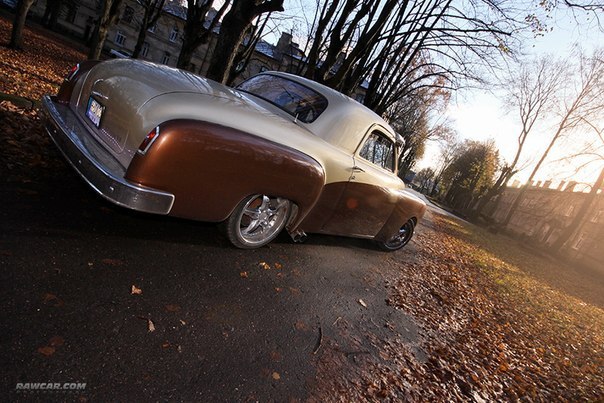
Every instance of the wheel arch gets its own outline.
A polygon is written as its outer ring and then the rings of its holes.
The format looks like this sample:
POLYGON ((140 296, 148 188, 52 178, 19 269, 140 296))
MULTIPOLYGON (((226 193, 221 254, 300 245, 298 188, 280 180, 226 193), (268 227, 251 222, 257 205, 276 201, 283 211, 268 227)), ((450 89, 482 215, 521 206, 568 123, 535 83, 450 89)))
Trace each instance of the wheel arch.
POLYGON ((321 164, 305 153, 246 132, 218 124, 188 119, 167 121, 161 124, 161 135, 145 155, 136 154, 126 172, 127 179, 140 184, 168 191, 175 195, 175 202, 170 214, 179 217, 214 222, 222 221, 229 217, 239 203, 247 197, 256 193, 287 198, 297 206, 297 215, 289 221, 288 229, 295 229, 312 208, 320 195, 325 182, 325 173, 321 164))

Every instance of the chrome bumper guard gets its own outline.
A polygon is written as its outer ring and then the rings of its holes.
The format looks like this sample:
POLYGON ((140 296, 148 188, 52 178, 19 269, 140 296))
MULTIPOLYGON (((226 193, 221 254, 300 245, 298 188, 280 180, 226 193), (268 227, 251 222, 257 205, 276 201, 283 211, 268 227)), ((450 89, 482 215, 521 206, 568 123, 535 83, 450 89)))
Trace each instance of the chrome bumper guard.
POLYGON ((45 117, 45 127, 47 132, 67 160, 85 181, 99 194, 115 204, 139 211, 158 214, 169 214, 175 198, 172 194, 129 182, 124 177, 126 171, 113 156, 90 135, 85 127, 68 107, 54 102, 52 97, 45 95, 42 99, 42 107, 45 117))

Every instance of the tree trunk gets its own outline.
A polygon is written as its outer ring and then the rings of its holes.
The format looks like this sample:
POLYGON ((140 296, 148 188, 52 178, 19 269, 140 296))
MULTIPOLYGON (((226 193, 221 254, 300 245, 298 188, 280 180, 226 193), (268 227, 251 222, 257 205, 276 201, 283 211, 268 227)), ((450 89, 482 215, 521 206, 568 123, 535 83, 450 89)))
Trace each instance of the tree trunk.
POLYGON ((543 163, 556 142, 566 127, 568 120, 570 116, 570 112, 567 113, 559 125, 557 130, 550 143, 533 170, 526 184, 522 186, 519 192, 506 216, 502 224, 503 227, 507 227, 513 215, 517 209, 523 199, 525 194, 542 164, 543 163))
POLYGON ((134 50, 131 58, 138 58, 142 50, 147 34, 148 29, 155 25, 161 14, 166 0, 156 0, 154 1, 139 2, 139 4, 144 7, 143 19, 142 20, 134 50))
POLYGON ((93 36, 93 40, 88 55, 88 60, 99 60, 108 32, 110 26, 114 24, 117 18, 122 0, 105 0, 103 4, 103 10, 93 36))
POLYGON ((181 50, 179 54, 177 63, 177 67, 181 69, 189 69, 193 55, 195 51, 198 47, 200 43, 194 43, 196 42, 185 36, 183 39, 181 50))
POLYGON ((133 53, 132 54, 132 58, 138 58, 142 50, 146 37, 147 30, 148 28, 148 24, 149 14, 147 9, 145 9, 143 20, 141 23, 141 25, 133 53))
POLYGON ((276 11, 283 11, 283 0, 273 0, 262 2, 256 5, 256 1, 248 0, 234 0, 231 8, 228 13, 224 16, 216 46, 207 73, 207 77, 222 83, 227 83, 237 51, 244 38, 245 34, 256 17, 264 13, 276 11))
POLYGON ((21 50, 23 46, 23 31, 28 12, 34 1, 35 0, 20 0, 18 6, 13 23, 11 37, 8 47, 14 49, 21 50))
POLYGON ((474 217, 478 218, 482 213, 484 209, 490 200, 497 196, 501 194, 508 180, 516 173, 509 168, 511 167, 505 167, 502 171, 500 176, 494 185, 488 190, 486 194, 479 199, 473 213, 474 217))
POLYGON ((569 225, 563 229, 560 235, 550 248, 554 251, 559 251, 566 243, 580 228, 585 218, 598 195, 598 191, 604 186, 604 170, 603 168, 598 178, 592 187, 590 192, 582 204, 577 214, 569 225))
POLYGON ((230 12, 225 15, 218 39, 207 74, 207 77, 222 83, 226 83, 238 48, 243 39, 244 34, 253 20, 245 18, 243 15, 238 15, 230 12))

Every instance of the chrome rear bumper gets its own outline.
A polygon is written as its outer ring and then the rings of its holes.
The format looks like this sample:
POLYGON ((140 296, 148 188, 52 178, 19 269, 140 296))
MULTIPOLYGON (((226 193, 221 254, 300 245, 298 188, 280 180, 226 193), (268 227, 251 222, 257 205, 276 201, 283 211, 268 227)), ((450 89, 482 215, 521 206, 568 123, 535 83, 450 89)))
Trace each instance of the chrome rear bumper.
POLYGON ((175 198, 172 194, 129 182, 124 178, 125 170, 113 156, 89 134, 86 128, 67 106, 54 102, 52 97, 45 95, 42 99, 42 107, 45 117, 45 126, 47 132, 67 160, 85 181, 99 194, 108 200, 118 205, 139 211, 158 214, 169 214, 175 198))

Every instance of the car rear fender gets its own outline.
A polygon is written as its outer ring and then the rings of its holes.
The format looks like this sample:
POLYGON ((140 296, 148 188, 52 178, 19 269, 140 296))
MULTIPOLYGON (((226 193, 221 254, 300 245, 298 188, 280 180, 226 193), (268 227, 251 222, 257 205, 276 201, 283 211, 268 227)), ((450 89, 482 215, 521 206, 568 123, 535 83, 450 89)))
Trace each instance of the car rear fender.
POLYGON ((295 230, 317 201, 325 182, 325 174, 321 165, 313 158, 297 150, 242 131, 213 123, 185 119, 169 121, 161 124, 159 136, 145 154, 137 153, 126 171, 126 178, 130 181, 172 193, 176 197, 170 214, 178 217, 217 222, 225 220, 244 198, 253 194, 263 194, 287 198, 296 204, 298 213, 288 226, 289 231, 295 230))
POLYGON ((424 202, 404 191, 399 192, 400 197, 393 210, 390 216, 374 239, 378 241, 385 242, 392 238, 405 223, 410 219, 414 219, 415 225, 424 215, 426 210, 426 206, 424 202))

